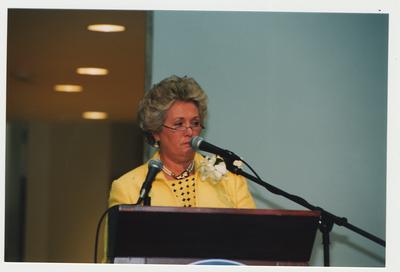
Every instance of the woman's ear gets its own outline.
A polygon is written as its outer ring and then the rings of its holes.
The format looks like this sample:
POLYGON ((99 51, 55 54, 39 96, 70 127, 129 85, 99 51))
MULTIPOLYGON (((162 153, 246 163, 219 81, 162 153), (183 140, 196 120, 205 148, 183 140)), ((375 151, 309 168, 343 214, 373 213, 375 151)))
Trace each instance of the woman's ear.
POLYGON ((159 133, 156 132, 152 134, 155 140, 155 142, 159 142, 160 140, 160 138, 159 133))

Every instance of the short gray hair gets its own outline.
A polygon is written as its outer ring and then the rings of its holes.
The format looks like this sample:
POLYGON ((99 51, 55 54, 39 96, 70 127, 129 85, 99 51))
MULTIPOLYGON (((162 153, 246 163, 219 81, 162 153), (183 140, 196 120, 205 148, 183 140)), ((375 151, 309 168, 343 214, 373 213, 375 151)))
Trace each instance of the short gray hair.
POLYGON ((161 131, 165 119, 166 113, 173 103, 177 101, 193 102, 197 107, 199 112, 201 124, 203 125, 207 114, 207 96, 198 83, 192 78, 186 76, 180 77, 174 75, 164 79, 155 85, 147 92, 145 94, 139 105, 138 112, 139 125, 145 135, 147 142, 151 145, 155 145, 155 140, 152 134, 161 131))

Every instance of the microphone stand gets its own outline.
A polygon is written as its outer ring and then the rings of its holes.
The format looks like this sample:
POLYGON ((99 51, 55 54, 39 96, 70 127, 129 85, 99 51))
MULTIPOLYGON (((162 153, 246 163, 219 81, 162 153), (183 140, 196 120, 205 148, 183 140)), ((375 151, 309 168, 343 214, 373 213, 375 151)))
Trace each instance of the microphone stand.
POLYGON ((151 206, 151 199, 148 194, 148 191, 143 198, 144 199, 140 199, 134 204, 132 205, 137 206, 138 206, 142 204, 144 206, 151 206))
POLYGON ((332 229, 334 224, 345 227, 384 247, 386 245, 385 241, 376 236, 369 233, 349 223, 348 222, 347 218, 337 216, 327 211, 320 207, 315 206, 309 203, 304 199, 296 195, 290 194, 252 175, 247 173, 232 163, 237 159, 235 158, 224 158, 226 164, 226 168, 230 171, 238 175, 240 175, 262 186, 272 193, 282 196, 310 210, 320 212, 319 226, 319 230, 322 232, 323 240, 324 266, 330 266, 330 254, 329 250, 330 238, 330 233, 332 229))
POLYGON ((144 206, 151 206, 151 197, 149 195, 150 190, 146 190, 144 195, 141 197, 140 195, 136 203, 132 205, 137 206, 138 206, 142 204, 144 206))
POLYGON ((147 194, 143 201, 143 206, 151 206, 151 198, 147 195, 149 194, 147 194))

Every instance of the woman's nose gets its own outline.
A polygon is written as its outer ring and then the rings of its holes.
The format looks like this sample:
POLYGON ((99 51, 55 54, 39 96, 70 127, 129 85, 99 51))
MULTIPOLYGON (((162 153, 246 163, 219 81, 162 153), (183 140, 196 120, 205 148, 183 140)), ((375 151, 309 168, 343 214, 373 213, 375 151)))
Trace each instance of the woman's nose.
POLYGON ((191 126, 187 126, 185 130, 185 135, 192 136, 193 134, 193 128, 191 126))

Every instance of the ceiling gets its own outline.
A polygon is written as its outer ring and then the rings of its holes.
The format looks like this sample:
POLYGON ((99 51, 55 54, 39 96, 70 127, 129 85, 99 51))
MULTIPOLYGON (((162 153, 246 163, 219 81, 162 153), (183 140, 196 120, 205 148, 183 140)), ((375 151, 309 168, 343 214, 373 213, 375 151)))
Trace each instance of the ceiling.
POLYGON ((145 83, 146 43, 146 12, 138 11, 66 10, 9 9, 8 18, 7 71, 7 120, 50 121, 82 121, 82 111, 104 111, 108 113, 110 121, 136 121, 136 109, 139 99, 143 96, 145 83), (86 29, 88 25, 96 23, 108 23, 126 26, 126 31, 113 33, 92 32, 86 29), (74 71, 79 67, 100 67, 109 69, 109 74, 105 76, 97 76, 79 75, 74 71), (79 93, 60 93, 53 90, 55 84, 79 84, 83 86, 83 91, 79 93))

